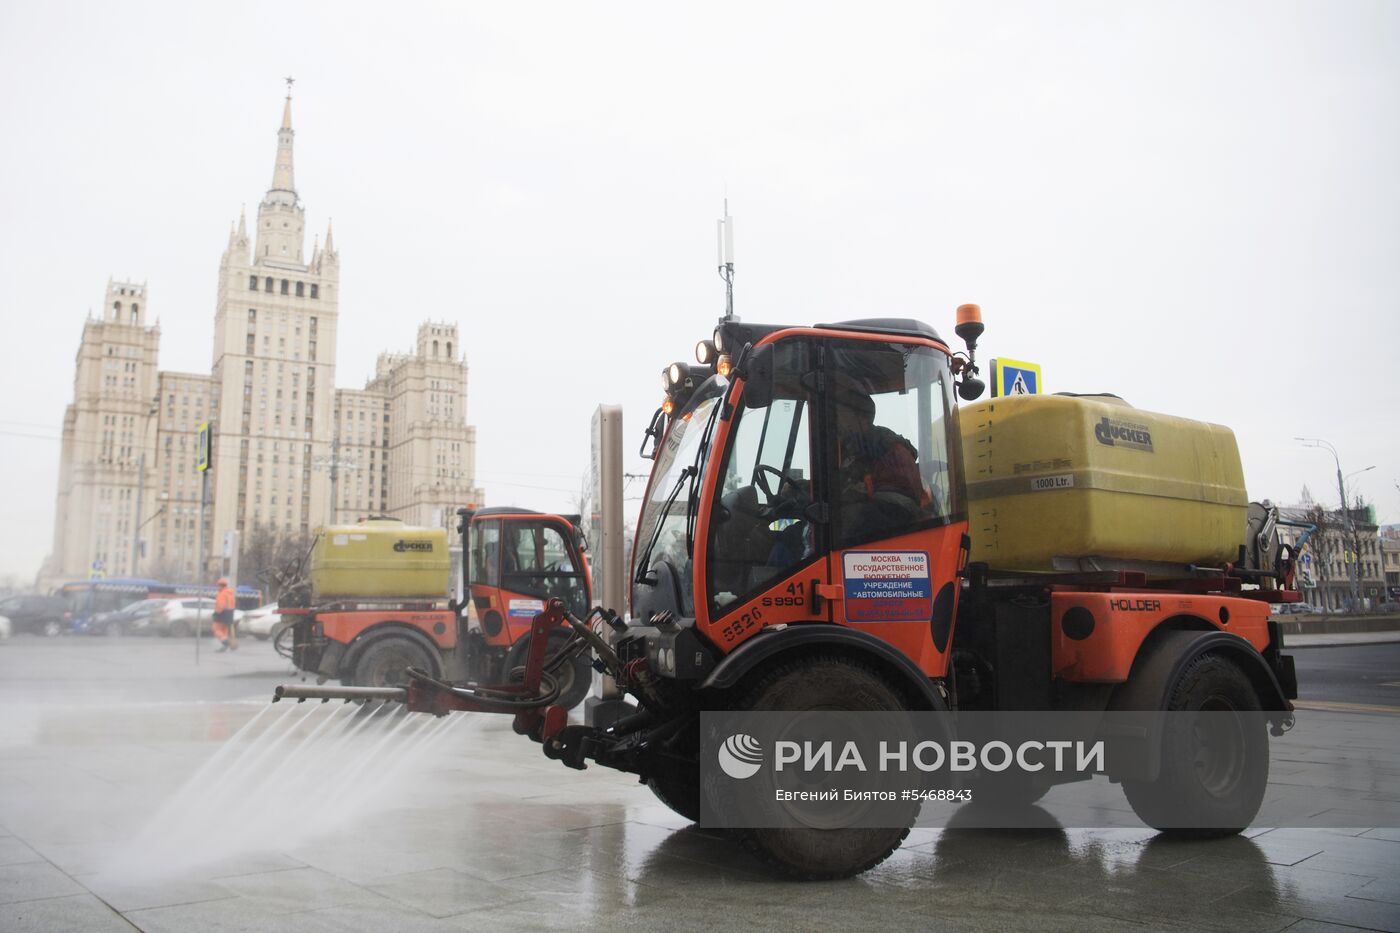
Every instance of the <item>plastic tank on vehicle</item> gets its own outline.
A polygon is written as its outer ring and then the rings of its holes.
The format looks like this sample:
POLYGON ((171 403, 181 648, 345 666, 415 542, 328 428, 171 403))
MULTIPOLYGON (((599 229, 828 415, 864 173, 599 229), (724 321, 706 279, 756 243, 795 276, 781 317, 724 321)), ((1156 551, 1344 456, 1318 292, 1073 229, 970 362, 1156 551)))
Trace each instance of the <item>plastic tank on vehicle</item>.
POLYGON ((1041 571, 1096 569, 1096 559, 1106 564, 1212 564, 1236 559, 1246 530, 1248 505, 1238 448, 1232 431, 1222 426, 1139 410, 1112 396, 1031 395, 996 398, 960 407, 960 422, 966 474, 973 561, 984 561, 996 570, 1041 571))
POLYGON ((366 598, 446 598, 448 594, 450 561, 446 529, 410 526, 396 519, 370 519, 356 524, 328 526, 322 530, 313 546, 310 571, 313 594, 318 599, 355 597, 366 598))

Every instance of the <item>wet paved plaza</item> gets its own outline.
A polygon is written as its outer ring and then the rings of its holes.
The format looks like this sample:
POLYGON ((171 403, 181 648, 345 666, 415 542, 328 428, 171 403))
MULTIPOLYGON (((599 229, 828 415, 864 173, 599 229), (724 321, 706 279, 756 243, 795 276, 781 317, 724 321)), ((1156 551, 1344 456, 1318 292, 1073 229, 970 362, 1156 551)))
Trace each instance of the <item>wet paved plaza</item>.
MULTIPOLYGON (((1145 830, 915 831, 890 861, 856 879, 807 885, 776 879, 725 837, 688 826, 625 775, 601 770, 569 771, 511 732, 507 717, 463 716, 443 725, 369 722, 332 753, 302 754, 332 711, 266 703, 272 684, 293 678, 267 643, 247 642, 237 654, 205 655, 195 668, 192 643, 168 640, 15 638, 0 644, 0 930, 404 930, 751 927, 781 929, 1149 930, 1294 931, 1400 928, 1400 829, 1274 829, 1212 842, 1172 842, 1145 830), (276 746, 256 738, 277 718, 305 720, 276 746)), ((1400 718, 1386 712, 1315 711, 1351 728, 1393 736, 1400 718)))

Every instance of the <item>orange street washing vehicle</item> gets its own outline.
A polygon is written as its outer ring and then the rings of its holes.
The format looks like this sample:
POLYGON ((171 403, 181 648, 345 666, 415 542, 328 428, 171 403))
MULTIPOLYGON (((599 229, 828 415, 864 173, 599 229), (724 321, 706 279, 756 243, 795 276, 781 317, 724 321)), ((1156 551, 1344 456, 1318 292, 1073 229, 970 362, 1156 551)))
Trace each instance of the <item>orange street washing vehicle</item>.
MULTIPOLYGON (((311 555, 309 606, 280 606, 280 615, 292 621, 290 656, 299 669, 352 686, 381 687, 404 684, 410 668, 447 680, 502 680, 522 664, 531 640, 530 623, 549 598, 562 597, 573 612, 587 614, 592 591, 584 551, 586 542, 576 526, 577 517, 499 508, 482 510, 460 509, 458 530, 463 541, 462 592, 469 595, 460 605, 448 597, 450 565, 445 529, 416 528, 388 518, 322 529, 311 555)), ((587 654, 578 654, 560 682, 559 702, 575 706, 589 690, 590 670, 587 654)), ((557 648, 569 639, 567 630, 546 634, 549 643, 557 648)))
MULTIPOLYGON (((959 352, 922 321, 888 318, 805 326, 749 324, 728 316, 697 348, 697 365, 675 363, 664 370, 667 396, 647 432, 654 464, 636 531, 628 619, 602 608, 585 615, 564 599, 550 598, 531 622, 532 646, 518 669, 486 686, 413 673, 403 688, 371 691, 278 687, 278 698, 398 699, 415 711, 483 710, 515 713, 515 729, 541 742, 546 755, 577 769, 592 763, 637 775, 676 813, 697 820, 710 785, 701 770, 701 714, 732 711, 853 712, 1073 711, 1100 717, 1110 712, 1213 710, 1239 725, 1227 742, 1206 741, 1182 731, 1149 732, 1148 753, 1108 763, 1106 771, 1144 823, 1178 832, 1162 801, 1185 800, 1216 818, 1185 830, 1208 836, 1240 831, 1257 815, 1267 780, 1268 737, 1292 727, 1296 677, 1269 603, 1297 602, 1291 554, 1250 511, 1235 439, 1227 428, 1141 411, 1112 396, 1014 396, 984 400, 974 353, 983 328, 976 305, 958 308, 959 352), (564 667, 587 649, 638 709, 610 726, 570 725, 557 699, 564 667), (540 643, 563 623, 572 636, 557 651, 540 643)), ((879 864, 902 842, 909 826, 766 825, 739 827, 737 837, 760 858, 797 878, 843 878, 879 864)), ((498 564, 501 590, 476 589, 477 609, 510 631, 512 611, 535 607, 498 564)), ((977 799, 1026 805, 1063 777, 1040 774, 1033 780, 981 783, 977 799)), ((485 536, 474 543, 492 573, 485 536)))

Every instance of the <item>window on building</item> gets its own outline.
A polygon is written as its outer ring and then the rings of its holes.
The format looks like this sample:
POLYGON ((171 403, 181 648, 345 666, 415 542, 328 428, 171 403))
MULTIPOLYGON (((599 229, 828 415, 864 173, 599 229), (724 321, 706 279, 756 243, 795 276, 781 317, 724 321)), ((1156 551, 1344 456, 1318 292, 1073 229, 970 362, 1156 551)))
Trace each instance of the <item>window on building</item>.
POLYGON ((283 278, 280 282, 280 293, 283 295, 289 295, 289 280, 283 278))
POLYGON ((274 289, 274 280, 271 276, 265 278, 264 285, 264 291, 267 293, 272 293, 274 289))
POLYGON ((318 298, 318 284, 312 283, 310 287, 310 296, 313 300, 318 298))
POLYGON ((258 286, 258 280, 256 275, 250 275, 249 286, 249 290, 256 291, 258 286))
POLYGON ((256 323, 256 309, 249 308, 248 313, 248 323, 256 323))
POLYGON ((304 297, 304 282, 298 281, 295 287, 295 293, 297 297, 304 297))

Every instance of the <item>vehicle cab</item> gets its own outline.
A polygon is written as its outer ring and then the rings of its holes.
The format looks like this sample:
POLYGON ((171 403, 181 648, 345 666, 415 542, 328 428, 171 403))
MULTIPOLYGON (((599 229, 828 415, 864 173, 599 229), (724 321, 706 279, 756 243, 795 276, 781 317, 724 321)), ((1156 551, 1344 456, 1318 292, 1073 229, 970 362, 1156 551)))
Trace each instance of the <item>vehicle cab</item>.
POLYGON ((675 364, 667 369, 669 411, 655 451, 655 463, 638 526, 632 573, 632 643, 619 650, 647 656, 653 671, 680 678, 701 676, 761 634, 808 625, 800 637, 845 637, 883 644, 908 658, 929 678, 945 674, 967 528, 954 397, 955 371, 949 347, 928 324, 905 319, 874 319, 808 327, 776 327, 724 321, 705 345, 719 351, 712 369, 675 364), (725 350, 736 356, 731 370, 725 350))

